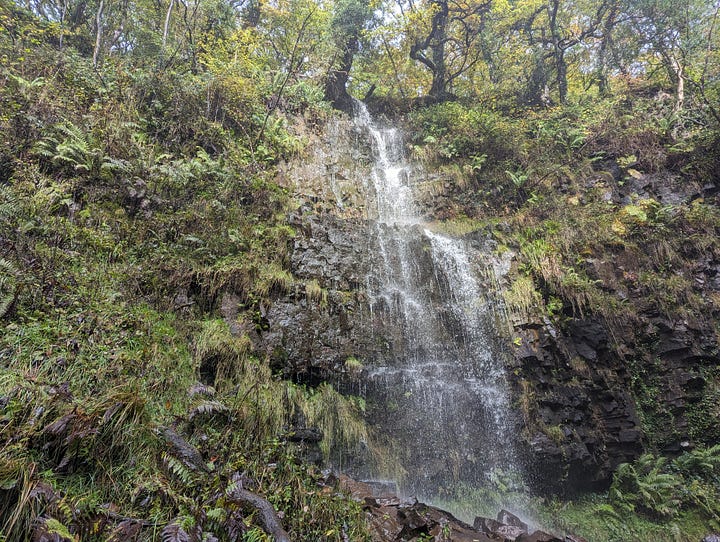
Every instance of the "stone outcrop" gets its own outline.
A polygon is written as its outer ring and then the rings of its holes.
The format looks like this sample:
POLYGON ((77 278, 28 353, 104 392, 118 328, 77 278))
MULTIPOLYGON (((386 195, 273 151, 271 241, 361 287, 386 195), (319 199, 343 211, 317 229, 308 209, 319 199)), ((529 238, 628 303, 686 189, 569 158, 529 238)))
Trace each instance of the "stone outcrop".
POLYGON ((531 472, 538 486, 554 488, 559 491, 566 488, 604 486, 619 463, 634 460, 642 451, 642 431, 635 405, 627 384, 627 374, 609 348, 607 333, 597 322, 577 320, 569 325, 567 335, 547 322, 523 323, 515 327, 521 342, 515 353, 517 367, 511 377, 524 408, 525 426, 529 451, 535 459, 526 462, 534 467, 531 472))
MULTIPOLYGON (((562 492, 608 487, 613 470, 621 463, 634 460, 651 444, 669 453, 677 453, 707 439, 709 443, 720 437, 720 431, 700 415, 716 384, 712 372, 718 365, 718 343, 713 314, 690 317, 661 310, 637 280, 642 267, 637 251, 652 253, 655 247, 640 245, 634 252, 622 247, 612 247, 602 256, 595 255, 580 263, 590 279, 600 281, 607 293, 632 308, 632 319, 601 317, 592 306, 582 318, 571 310, 569 300, 560 318, 553 320, 537 315, 515 319, 508 337, 508 369, 521 424, 513 430, 523 437, 526 464, 536 485, 562 492), (643 430, 652 428, 652 444, 643 430)), ((311 144, 312 155, 285 167, 280 176, 304 203, 291 220, 297 233, 292 246, 291 267, 298 286, 266 309, 267 326, 255 342, 271 359, 277 372, 311 386, 327 379, 350 393, 360 393, 359 379, 365 363, 390 355, 393 348, 402 348, 402 331, 369 310, 366 279, 374 251, 367 221, 373 217, 366 200, 370 181, 370 149, 350 122, 340 122, 311 144), (310 282, 321 290, 309 290, 310 282)), ((659 175, 632 178, 623 188, 615 181, 588 188, 600 192, 607 186, 607 201, 623 206, 633 192, 664 202, 682 204, 703 191, 703 187, 685 186, 676 178, 659 175)), ((694 295, 704 298, 720 295, 720 261, 711 254, 694 253, 689 247, 677 248, 688 267, 681 272, 692 281, 694 295)), ((441 220, 453 214, 452 182, 425 175, 419 199, 428 219, 441 220)), ((483 234, 474 233, 475 242, 484 243, 483 234)), ((506 274, 508 260, 497 265, 506 274)))
MULTIPOLYGON (((689 300, 676 299, 668 292, 654 290, 640 276, 657 268, 661 249, 655 242, 634 238, 634 244, 617 245, 580 263, 588 277, 598 283, 610 299, 620 300, 624 311, 615 315, 591 306, 585 318, 568 309, 572 302, 564 299, 565 309, 559 318, 526 317, 513 320, 515 368, 509 373, 525 418, 524 435, 538 486, 564 491, 607 488, 617 464, 633 460, 649 447, 673 455, 698 445, 717 443, 720 433, 707 413, 717 392, 716 368, 720 363, 716 314, 711 301, 720 291, 718 260, 710 254, 697 251, 692 242, 674 246, 674 276, 689 283, 683 295, 695 297, 698 309, 691 309, 689 300)), ((664 204, 685 204, 707 190, 667 173, 629 176, 627 182, 607 184, 607 199, 623 206, 643 197, 664 204)))
POLYGON ((641 454, 649 441, 643 430, 651 423, 653 443, 667 453, 678 453, 694 446, 701 435, 694 414, 708 389, 707 369, 718 364, 716 345, 707 344, 706 338, 713 336, 713 329, 692 328, 682 321, 672 321, 657 315, 641 317, 641 325, 624 328, 625 336, 616 336, 624 355, 618 351, 618 344, 610 345, 606 324, 590 320, 572 320, 561 331, 548 322, 528 322, 515 326, 523 344, 515 350, 517 367, 512 376, 518 396, 528 398, 520 403, 528 405, 526 415, 529 450, 537 459, 537 480, 541 486, 559 489, 586 488, 588 484, 599 489, 608 484, 612 473, 619 463, 631 461, 641 454))

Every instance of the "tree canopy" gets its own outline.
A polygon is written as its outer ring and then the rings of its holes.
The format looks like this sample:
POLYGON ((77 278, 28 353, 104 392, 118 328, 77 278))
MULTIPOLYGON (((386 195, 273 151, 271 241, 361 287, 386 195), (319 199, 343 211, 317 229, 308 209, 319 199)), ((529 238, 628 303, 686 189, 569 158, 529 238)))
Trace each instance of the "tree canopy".
POLYGON ((371 89, 376 96, 413 98, 428 96, 435 100, 496 95, 519 104, 539 105, 562 104, 577 96, 609 93, 613 86, 642 81, 674 94, 677 110, 692 102, 718 122, 720 77, 718 17, 720 2, 707 0, 576 0, 381 0, 281 0, 276 2, 197 0, 127 0, 119 3, 102 0, 29 0, 6 5, 5 29, 14 41, 21 41, 17 13, 29 13, 45 23, 44 31, 59 48, 70 47, 91 58, 95 67, 113 59, 128 59, 165 69, 182 66, 197 73, 208 69, 228 50, 244 48, 247 64, 241 67, 234 56, 233 78, 254 78, 262 71, 280 100, 292 85, 301 82, 324 90, 325 99, 347 110, 350 91, 363 97, 371 89))

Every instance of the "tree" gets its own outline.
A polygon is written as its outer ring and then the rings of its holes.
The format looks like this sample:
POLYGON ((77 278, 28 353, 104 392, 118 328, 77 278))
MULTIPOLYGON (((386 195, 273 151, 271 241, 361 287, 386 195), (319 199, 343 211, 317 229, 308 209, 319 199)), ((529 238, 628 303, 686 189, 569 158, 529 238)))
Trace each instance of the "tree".
MULTIPOLYGON (((717 79, 717 72, 713 67, 713 54, 717 49, 718 42, 717 33, 719 2, 709 3, 703 0, 640 0, 630 5, 635 29, 649 47, 666 72, 675 90, 675 111, 680 111, 684 106, 686 99, 686 83, 690 83, 701 97, 705 96, 708 105, 712 106, 708 97, 709 83, 713 78, 717 79)), ((716 120, 720 121, 717 107, 710 107, 716 120)))
POLYGON ((471 69, 482 57, 482 51, 478 44, 480 36, 485 24, 485 17, 491 6, 490 0, 430 0, 426 5, 416 7, 411 1, 409 11, 419 11, 427 22, 421 33, 411 29, 410 58, 423 64, 432 73, 432 81, 429 93, 430 97, 441 101, 451 97, 449 90, 453 82, 471 69))
POLYGON ((326 77, 324 90, 325 98, 340 110, 351 111, 352 107, 352 99, 347 90, 347 85, 354 58, 359 49, 361 33, 368 25, 372 18, 372 11, 369 4, 369 0, 338 0, 335 5, 333 17, 330 28, 336 48, 331 63, 331 67, 326 77))
MULTIPOLYGON (((560 103, 566 104, 568 94, 568 53, 579 44, 601 38, 602 23, 606 20, 606 15, 611 12, 612 0, 605 0, 588 4, 572 3, 566 0, 547 0, 547 2, 539 3, 523 24, 528 41, 531 46, 539 47, 543 52, 537 58, 537 69, 544 69, 544 59, 551 61, 556 86, 560 103)), ((534 82, 545 81, 545 78, 536 76, 534 82)))

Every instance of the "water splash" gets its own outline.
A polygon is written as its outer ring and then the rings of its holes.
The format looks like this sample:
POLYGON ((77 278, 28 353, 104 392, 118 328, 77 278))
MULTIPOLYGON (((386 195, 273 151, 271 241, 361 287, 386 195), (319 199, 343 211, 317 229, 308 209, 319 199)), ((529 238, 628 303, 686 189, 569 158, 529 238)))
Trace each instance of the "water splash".
POLYGON ((510 407, 502 357, 495 343, 494 316, 489 296, 483 291, 477 278, 480 271, 465 241, 434 233, 425 226, 415 200, 414 187, 417 177, 412 164, 406 160, 401 131, 377 126, 362 103, 357 103, 355 124, 367 134, 372 147, 373 163, 369 199, 372 203, 369 213, 372 241, 377 250, 372 271, 367 279, 371 313, 381 321, 391 321, 402 332, 393 337, 385 356, 368 369, 365 385, 370 423, 393 444, 406 476, 399 486, 404 493, 428 496, 451 490, 456 483, 482 484, 494 469, 514 469, 510 407))

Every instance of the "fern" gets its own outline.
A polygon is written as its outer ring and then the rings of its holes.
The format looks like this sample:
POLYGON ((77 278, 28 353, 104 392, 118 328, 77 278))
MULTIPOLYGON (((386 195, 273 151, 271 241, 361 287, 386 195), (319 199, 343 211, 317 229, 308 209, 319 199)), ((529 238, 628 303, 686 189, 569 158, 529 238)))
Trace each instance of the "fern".
POLYGON ((85 132, 71 122, 57 124, 53 128, 53 133, 47 135, 37 142, 34 148, 35 153, 47 159, 61 169, 68 167, 74 172, 99 174, 105 164, 105 169, 113 169, 117 164, 105 155, 104 151, 90 134, 85 132))
POLYGON ((168 454, 164 453, 162 457, 163 462, 167 468, 168 471, 172 474, 186 486, 189 487, 194 485, 197 480, 197 476, 180 460, 168 454))
POLYGON ((10 186, 0 185, 0 220, 7 221, 18 214, 19 214, 20 208, 19 202, 10 186))
POLYGON ((716 474, 720 473, 720 444, 712 447, 704 449, 696 449, 689 453, 684 454, 680 456, 673 461, 673 467, 681 472, 691 475, 699 475, 715 473, 716 474))
POLYGON ((514 172, 507 170, 505 172, 511 180, 513 184, 516 188, 521 188, 527 181, 529 177, 529 173, 525 172, 519 169, 514 172))
POLYGON ((199 382, 195 382, 189 389, 188 394, 191 398, 197 395, 203 395, 208 397, 212 397, 216 394, 216 390, 211 386, 199 382))
POLYGON ((619 510, 632 511, 639 507, 656 515, 673 518, 682 502, 681 495, 683 480, 682 476, 663 472, 668 460, 663 457, 656 458, 651 454, 646 454, 637 459, 635 464, 621 464, 616 471, 609 495, 611 501, 619 510))
POLYGON ((200 526, 197 525, 195 519, 191 516, 180 516, 175 519, 163 529, 161 536, 163 542, 211 542, 217 540, 212 533, 204 533, 200 526))
POLYGON ((176 519, 175 521, 167 525, 163 530, 161 534, 163 542, 191 542, 191 538, 189 534, 183 529, 176 519))
POLYGON ((7 313, 15 300, 17 292, 17 271, 13 265, 7 260, 0 258, 0 318, 4 317, 7 313))
POLYGON ((229 412, 229 408, 217 401, 203 401, 192 409, 189 414, 189 419, 192 420, 199 416, 206 416, 211 417, 218 413, 225 414, 229 412))

